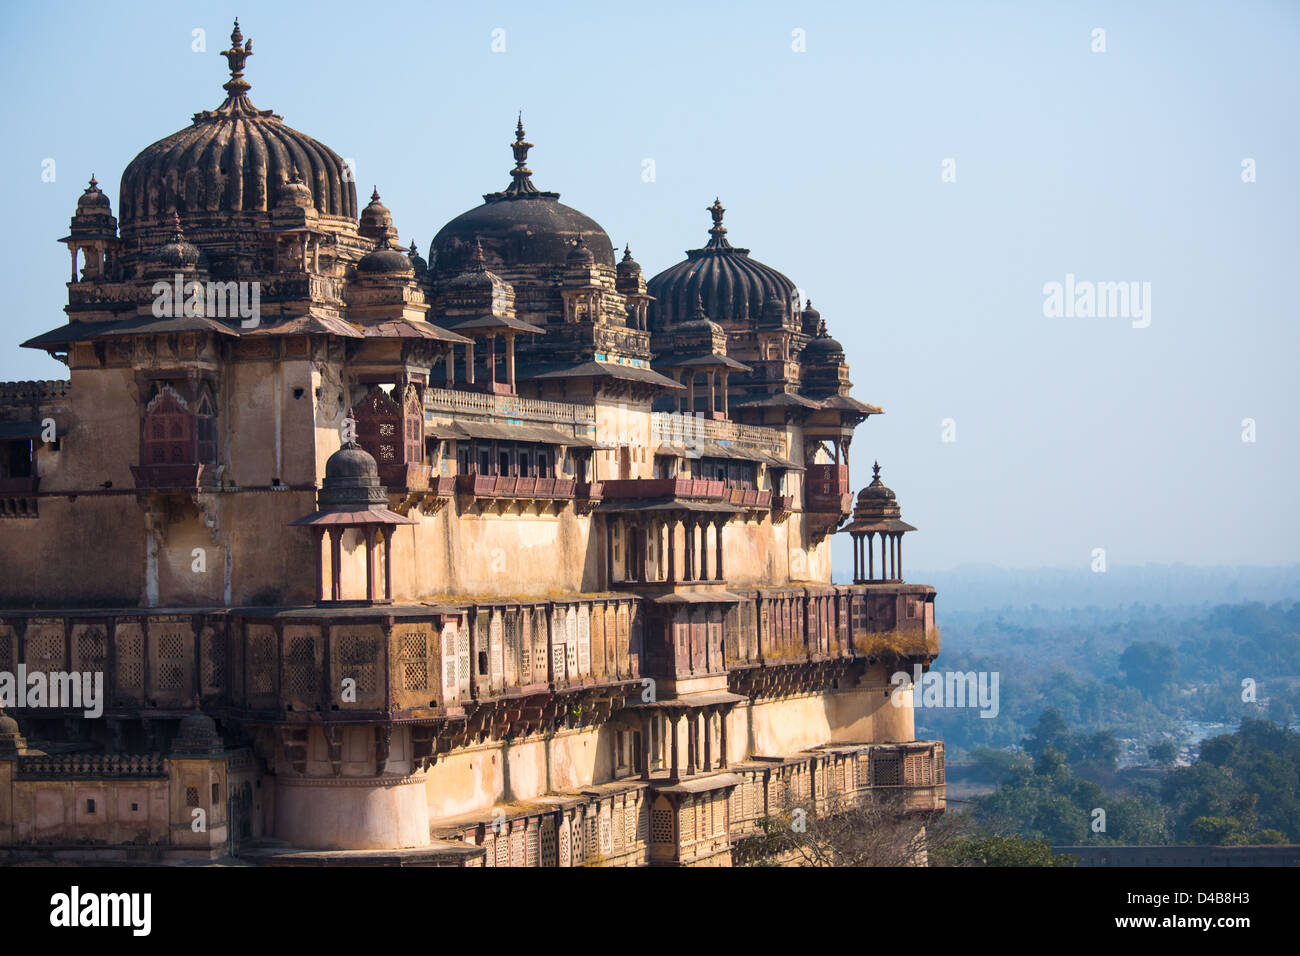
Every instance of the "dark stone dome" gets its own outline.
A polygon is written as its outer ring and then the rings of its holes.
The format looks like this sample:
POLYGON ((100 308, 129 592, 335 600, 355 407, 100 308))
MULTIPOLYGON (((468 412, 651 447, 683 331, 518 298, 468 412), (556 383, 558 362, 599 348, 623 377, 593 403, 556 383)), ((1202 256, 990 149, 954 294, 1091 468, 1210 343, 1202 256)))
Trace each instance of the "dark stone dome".
MULTIPOLYGON (((841 343, 828 335, 824 320, 819 320, 817 335, 807 343, 803 351, 804 360, 842 360, 844 356, 844 351, 841 343)), ((808 315, 806 309, 804 315, 808 315)))
POLYGON ((318 504, 321 511, 363 508, 374 505, 387 506, 387 491, 380 483, 377 464, 373 456, 355 443, 351 442, 342 447, 327 459, 321 488, 318 494, 318 504))
POLYGON ((732 246, 725 238, 726 230, 722 225, 723 208, 717 200, 710 208, 714 220, 709 243, 702 249, 688 250, 686 260, 659 273, 647 282, 647 293, 654 297, 648 309, 648 323, 651 330, 663 330, 690 317, 697 297, 701 298, 710 317, 724 324, 755 321, 777 309, 784 317, 798 310, 796 287, 792 281, 780 272, 749 257, 749 250, 732 246))
POLYGON ((188 755, 207 755, 223 753, 224 746, 213 719, 196 709, 181 720, 176 737, 173 742, 172 753, 188 755))
POLYGON ((572 250, 566 256, 566 264, 579 266, 590 265, 594 262, 592 253, 585 244, 583 236, 580 232, 572 250))
POLYGON ((642 273, 642 267, 637 261, 633 259, 630 250, 630 246, 625 245, 624 257, 619 262, 617 266, 617 273, 620 277, 627 276, 640 276, 642 273))
POLYGON ((150 271, 183 270, 191 270, 197 268, 203 255, 199 248, 185 240, 179 218, 173 211, 172 220, 173 235, 169 240, 150 253, 148 260, 150 271))
POLYGON ((296 166, 311 193, 313 204, 322 215, 356 220, 357 212, 356 192, 348 167, 337 153, 308 136, 285 125, 281 117, 268 110, 257 110, 246 96, 249 85, 241 76, 245 59, 252 54, 250 41, 241 48, 242 36, 236 22, 231 50, 225 51, 233 77, 224 86, 229 95, 219 108, 195 114, 191 125, 147 147, 132 160, 123 173, 119 197, 122 238, 128 240, 164 226, 173 209, 182 213, 192 228, 227 225, 232 216, 270 212, 282 185, 291 179, 296 166))
POLYGON ((599 224, 584 214, 558 201, 558 193, 538 191, 532 183, 524 161, 532 144, 524 141, 524 131, 520 122, 513 147, 516 159, 512 182, 504 192, 485 194, 483 204, 459 215, 442 227, 431 242, 429 262, 436 279, 448 278, 461 273, 471 266, 475 243, 480 242, 488 258, 489 266, 564 266, 579 236, 597 264, 615 267, 614 253, 611 241, 599 224))
POLYGON ((415 270, 412 261, 406 253, 390 248, 380 248, 369 253, 360 260, 357 266, 359 272, 365 274, 396 274, 412 276, 415 270))
POLYGON ((358 234, 364 237, 379 241, 396 238, 397 234, 390 211, 381 201, 376 187, 372 192, 371 200, 362 211, 358 228, 358 234))

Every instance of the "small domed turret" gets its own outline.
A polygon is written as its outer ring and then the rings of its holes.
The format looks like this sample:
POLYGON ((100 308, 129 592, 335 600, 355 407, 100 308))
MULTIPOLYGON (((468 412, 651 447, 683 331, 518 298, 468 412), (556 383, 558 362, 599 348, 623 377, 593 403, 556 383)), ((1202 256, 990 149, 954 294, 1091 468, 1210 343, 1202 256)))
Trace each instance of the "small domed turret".
POLYGON ((376 187, 372 192, 371 201, 362 211, 358 228, 358 235, 377 241, 395 240, 398 234, 393 225, 393 221, 390 211, 381 201, 376 187))
POLYGON ((173 233, 169 241, 155 249, 149 256, 149 269, 151 273, 174 271, 188 271, 198 268, 202 255, 199 248, 185 240, 179 215, 173 210, 173 233))

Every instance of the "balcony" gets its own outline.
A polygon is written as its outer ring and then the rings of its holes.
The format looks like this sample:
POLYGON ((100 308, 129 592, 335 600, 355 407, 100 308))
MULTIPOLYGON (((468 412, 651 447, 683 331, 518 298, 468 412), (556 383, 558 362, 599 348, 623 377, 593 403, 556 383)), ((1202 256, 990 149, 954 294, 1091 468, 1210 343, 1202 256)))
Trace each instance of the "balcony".
POLYGON ((678 478, 651 479, 617 479, 604 482, 604 495, 605 499, 672 498, 722 501, 727 493, 724 480, 678 478))
POLYGON ((577 484, 574 479, 527 476, 501 476, 471 473, 455 476, 455 490, 465 509, 477 514, 486 511, 502 514, 509 510, 519 514, 529 509, 538 514, 549 512, 558 514, 567 502, 574 500, 577 484))
POLYGON ((389 494, 392 510, 404 515, 408 514, 412 507, 418 507, 422 514, 435 514, 453 497, 457 489, 455 476, 430 476, 431 465, 393 465, 380 467, 380 478, 389 494))

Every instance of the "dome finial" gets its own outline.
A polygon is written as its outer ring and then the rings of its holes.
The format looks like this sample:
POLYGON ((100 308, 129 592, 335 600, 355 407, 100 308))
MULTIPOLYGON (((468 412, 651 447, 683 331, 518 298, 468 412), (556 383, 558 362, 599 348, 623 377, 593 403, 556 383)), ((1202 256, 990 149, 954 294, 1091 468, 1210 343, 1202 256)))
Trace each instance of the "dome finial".
POLYGON ((505 195, 513 197, 530 194, 535 194, 539 192, 531 182, 531 170, 526 167, 527 154, 534 145, 526 140, 526 135, 522 122, 522 111, 520 111, 516 129, 515 141, 510 145, 515 159, 515 166, 511 171, 512 181, 505 191, 505 195))
POLYGON ((473 251, 472 260, 474 271, 481 272, 486 270, 486 257, 480 239, 476 236, 474 252, 473 251))
POLYGON ((711 238, 705 247, 713 249, 731 248, 730 244, 725 237, 727 230, 722 224, 725 209, 716 196, 714 203, 707 208, 712 217, 713 224, 709 231, 711 238))
POLYGON ((247 58, 253 54, 251 47, 251 38, 245 41, 236 18, 231 36, 231 48, 220 54, 227 59, 232 78, 223 87, 229 94, 228 102, 244 98, 251 85, 243 79, 243 71, 247 58))
POLYGON ((172 241, 176 242, 184 240, 181 220, 176 209, 172 210, 172 222, 173 232, 172 241))
POLYGON ((877 460, 873 466, 873 484, 880 484, 880 474, 881 468, 877 460))
POLYGON ((90 189, 97 189, 98 185, 97 180, 93 172, 92 173, 89 182, 90 189))

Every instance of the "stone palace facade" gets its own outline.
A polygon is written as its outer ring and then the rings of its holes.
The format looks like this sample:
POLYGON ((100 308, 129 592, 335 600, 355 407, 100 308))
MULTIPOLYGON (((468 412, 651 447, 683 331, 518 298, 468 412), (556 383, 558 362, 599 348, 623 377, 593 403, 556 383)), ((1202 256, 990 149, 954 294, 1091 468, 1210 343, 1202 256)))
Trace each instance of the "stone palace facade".
POLYGON ((334 151, 252 104, 243 71, 252 50, 235 24, 224 103, 138 154, 122 174, 116 209, 92 177, 63 240, 72 261, 65 324, 23 343, 67 363, 68 380, 0 383, 0 675, 51 674, 48 699, 0 691, 0 859, 202 859, 234 854, 268 863, 361 859, 460 865, 728 865, 734 843, 796 802, 821 812, 883 792, 920 818, 944 808, 943 743, 915 740, 911 707, 891 706, 889 677, 939 653, 932 587, 903 583, 900 508, 879 476, 854 499, 847 466, 855 427, 882 410, 853 398, 844 351, 788 278, 730 243, 717 200, 704 245, 647 281, 627 248, 618 253, 598 223, 533 184, 523 120, 515 130, 508 184, 438 230, 426 257, 405 246, 377 192, 361 207, 348 166, 334 151), (100 713, 54 690, 60 674, 99 675, 100 713), (831 584, 830 534, 852 535, 854 584, 831 584))

